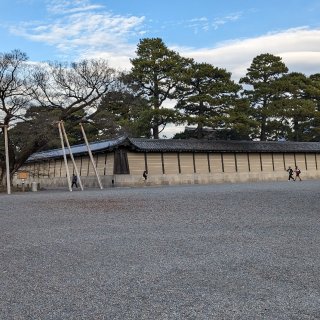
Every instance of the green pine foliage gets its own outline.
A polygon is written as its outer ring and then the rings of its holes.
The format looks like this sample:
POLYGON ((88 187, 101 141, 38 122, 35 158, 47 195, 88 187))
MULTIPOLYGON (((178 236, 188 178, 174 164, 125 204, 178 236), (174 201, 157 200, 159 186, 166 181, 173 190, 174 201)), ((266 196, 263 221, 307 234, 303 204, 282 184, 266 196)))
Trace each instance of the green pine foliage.
POLYGON ((179 76, 189 64, 191 60, 182 57, 176 52, 167 48, 163 41, 159 38, 148 38, 140 40, 137 50, 137 57, 131 60, 132 66, 130 75, 131 81, 131 85, 135 90, 137 95, 141 96, 148 101, 149 111, 151 120, 150 124, 152 128, 152 137, 158 139, 160 133, 165 127, 168 122, 175 121, 175 113, 169 108, 164 106, 164 102, 174 98, 177 83, 179 76))
POLYGON ((261 54, 254 58, 250 66, 247 70, 246 76, 240 79, 241 84, 245 85, 245 88, 242 94, 250 101, 254 119, 258 122, 259 126, 258 136, 254 137, 262 141, 270 140, 274 134, 274 128, 273 123, 276 115, 273 104, 274 100, 278 98, 278 82, 288 71, 288 69, 282 61, 281 57, 278 57, 271 54, 261 54))

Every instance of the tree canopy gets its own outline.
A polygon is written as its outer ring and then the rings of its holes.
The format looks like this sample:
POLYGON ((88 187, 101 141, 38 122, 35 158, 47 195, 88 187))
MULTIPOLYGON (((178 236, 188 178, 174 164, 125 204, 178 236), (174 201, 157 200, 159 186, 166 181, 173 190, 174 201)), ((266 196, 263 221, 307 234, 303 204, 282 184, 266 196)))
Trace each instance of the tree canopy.
POLYGON ((223 126, 226 122, 226 115, 234 106, 240 86, 235 83, 231 80, 231 74, 225 70, 218 68, 206 63, 197 63, 193 62, 187 70, 182 74, 178 84, 176 97, 179 98, 175 108, 182 111, 188 124, 197 126, 196 130, 198 139, 204 136, 203 127, 209 127, 217 128, 223 126))
POLYGON ((182 57, 176 52, 167 48, 167 47, 160 38, 153 38, 149 39, 143 39, 139 42, 137 50, 137 58, 131 59, 132 67, 130 75, 131 81, 131 85, 135 87, 137 95, 144 97, 147 101, 150 109, 152 132, 153 138, 158 139, 159 133, 163 130, 167 123, 175 121, 176 114, 174 110, 164 107, 163 104, 166 100, 174 98, 176 87, 179 77, 192 60, 182 57))
POLYGON ((281 77, 288 72, 288 69, 282 61, 281 57, 275 56, 271 54, 261 54, 254 58, 250 66, 247 70, 246 76, 240 79, 240 83, 249 87, 243 91, 243 95, 249 100, 254 113, 253 116, 259 124, 259 133, 258 137, 261 141, 265 141, 272 136, 272 132, 275 113, 274 114, 273 102, 278 96, 278 82, 281 77))

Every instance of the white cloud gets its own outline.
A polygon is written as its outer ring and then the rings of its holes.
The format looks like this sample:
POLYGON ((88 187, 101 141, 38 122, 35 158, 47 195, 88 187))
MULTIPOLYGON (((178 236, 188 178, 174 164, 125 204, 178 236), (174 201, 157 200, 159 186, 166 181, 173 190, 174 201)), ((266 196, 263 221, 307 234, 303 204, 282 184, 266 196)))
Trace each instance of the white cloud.
POLYGON ((99 5, 93 5, 87 0, 50 0, 48 1, 47 2, 47 8, 48 12, 55 14, 67 14, 93 10, 101 8, 103 8, 103 6, 99 5))
POLYGON ((200 29, 201 30, 206 32, 212 29, 216 30, 223 25, 237 20, 241 17, 242 13, 232 13, 234 14, 230 14, 223 17, 218 17, 212 20, 210 20, 206 17, 194 18, 187 21, 181 22, 176 22, 173 24, 177 24, 181 25, 182 24, 189 28, 193 29, 193 33, 198 33, 200 29))
POLYGON ((97 51, 98 50, 92 51, 89 49, 86 51, 82 52, 81 56, 78 58, 83 59, 90 59, 88 58, 97 59, 101 58, 107 60, 110 66, 119 70, 129 70, 131 69, 131 65, 130 60, 133 56, 135 54, 133 54, 136 48, 136 45, 124 45, 122 46, 117 48, 116 51, 103 51, 105 50, 97 51))
POLYGON ((67 55, 73 59, 84 56, 86 54, 95 54, 102 51, 111 53, 116 56, 122 55, 121 50, 127 50, 127 44, 131 38, 139 38, 144 31, 142 28, 145 18, 144 17, 116 15, 107 11, 100 6, 92 5, 87 0, 59 0, 50 3, 49 10, 55 14, 49 22, 45 21, 41 22, 30 22, 11 27, 10 31, 15 34, 30 40, 47 44, 57 48, 62 56, 67 55))
POLYGON ((212 23, 213 28, 216 29, 217 29, 222 25, 226 24, 226 23, 238 20, 241 16, 241 13, 234 13, 236 14, 231 14, 221 18, 216 18, 212 23))
POLYGON ((219 67, 224 68, 228 71, 232 72, 233 78, 236 80, 245 75, 247 69, 250 65, 254 57, 263 53, 270 53, 276 55, 281 56, 283 61, 291 71, 295 71, 310 74, 320 72, 320 29, 310 29, 304 26, 303 28, 291 29, 275 33, 268 34, 255 38, 238 40, 221 43, 214 48, 203 48, 199 49, 185 48, 175 48, 181 55, 194 58, 197 62, 207 62, 219 67))

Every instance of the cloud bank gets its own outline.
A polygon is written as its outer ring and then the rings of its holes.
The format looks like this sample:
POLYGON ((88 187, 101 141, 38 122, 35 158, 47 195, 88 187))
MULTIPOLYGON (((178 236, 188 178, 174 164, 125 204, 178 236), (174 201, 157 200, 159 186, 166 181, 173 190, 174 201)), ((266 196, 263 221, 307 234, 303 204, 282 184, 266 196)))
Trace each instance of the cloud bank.
POLYGON ((269 53, 280 56, 289 69, 289 71, 301 72, 309 75, 320 72, 320 29, 310 29, 306 27, 291 29, 263 35, 259 37, 247 39, 240 39, 223 43, 213 48, 205 48, 197 49, 178 47, 174 48, 184 56, 191 57, 200 62, 207 62, 219 67, 227 69, 227 71, 232 72, 232 76, 236 80, 245 75, 247 69, 250 65, 254 57, 260 54, 269 53))

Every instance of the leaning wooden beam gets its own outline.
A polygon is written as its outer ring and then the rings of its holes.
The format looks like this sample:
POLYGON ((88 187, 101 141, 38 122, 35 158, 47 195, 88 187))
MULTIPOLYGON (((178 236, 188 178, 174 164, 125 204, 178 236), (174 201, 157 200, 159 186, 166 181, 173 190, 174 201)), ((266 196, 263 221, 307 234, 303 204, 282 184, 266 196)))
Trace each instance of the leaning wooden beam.
POLYGON ((61 123, 59 122, 58 121, 58 126, 59 132, 61 143, 63 153, 64 161, 66 169, 68 185, 69 191, 72 192, 72 188, 71 183, 69 170, 66 155, 65 148, 64 144, 62 131, 61 127, 61 123))
POLYGON ((87 147, 90 159, 97 178, 100 189, 103 189, 103 187, 95 165, 91 150, 87 139, 86 134, 83 127, 81 123, 80 124, 81 130, 87 147))
POLYGON ((79 172, 74 159, 68 139, 65 129, 63 121, 60 121, 60 124, 64 138, 68 148, 70 156, 74 166, 75 170, 79 183, 80 187, 83 192, 84 189, 81 180, 79 172))
POLYGON ((8 126, 6 125, 0 125, 4 130, 4 134, 5 150, 6 171, 6 178, 7 190, 7 194, 11 194, 11 190, 10 173, 9 159, 8 136, 8 126))

